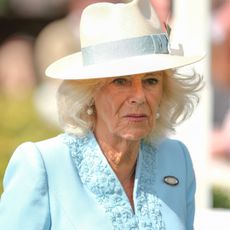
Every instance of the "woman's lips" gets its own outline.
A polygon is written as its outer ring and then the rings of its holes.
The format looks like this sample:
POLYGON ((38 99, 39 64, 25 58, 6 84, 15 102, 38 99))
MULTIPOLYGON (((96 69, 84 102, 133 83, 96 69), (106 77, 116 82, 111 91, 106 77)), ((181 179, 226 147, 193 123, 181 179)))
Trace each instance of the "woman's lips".
POLYGON ((147 119, 147 115, 145 114, 128 114, 123 117, 127 118, 129 121, 137 122, 146 121, 147 119))

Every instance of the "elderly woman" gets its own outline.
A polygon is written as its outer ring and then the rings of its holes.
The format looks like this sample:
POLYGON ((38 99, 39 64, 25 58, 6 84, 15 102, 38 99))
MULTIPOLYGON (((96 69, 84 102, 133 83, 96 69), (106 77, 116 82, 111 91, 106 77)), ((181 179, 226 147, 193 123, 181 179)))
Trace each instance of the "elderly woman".
POLYGON ((64 80, 58 92, 58 102, 60 121, 65 133, 51 139, 35 143, 27 142, 18 147, 8 165, 4 180, 4 190, 0 204, 0 227, 5 230, 29 230, 33 229, 50 230, 108 230, 131 229, 166 230, 193 230, 195 178, 191 160, 187 149, 181 142, 166 138, 175 125, 190 116, 198 99, 196 94, 201 84, 201 79, 198 75, 182 76, 174 69, 198 61, 202 57, 187 57, 173 54, 169 47, 168 35, 161 30, 160 22, 153 7, 148 0, 135 0, 126 4, 99 3, 90 5, 84 10, 81 20, 81 52, 63 58, 52 64, 47 70, 48 76, 64 80))

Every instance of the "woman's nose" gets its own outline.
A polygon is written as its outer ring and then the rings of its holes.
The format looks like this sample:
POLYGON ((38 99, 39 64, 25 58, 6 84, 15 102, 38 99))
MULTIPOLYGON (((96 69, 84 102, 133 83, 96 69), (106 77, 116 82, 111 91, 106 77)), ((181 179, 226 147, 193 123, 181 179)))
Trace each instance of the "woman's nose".
POLYGON ((136 79, 134 80, 133 80, 131 89, 130 102, 131 103, 143 104, 144 103, 146 99, 145 98, 144 87, 143 89, 142 81, 140 79, 136 79))

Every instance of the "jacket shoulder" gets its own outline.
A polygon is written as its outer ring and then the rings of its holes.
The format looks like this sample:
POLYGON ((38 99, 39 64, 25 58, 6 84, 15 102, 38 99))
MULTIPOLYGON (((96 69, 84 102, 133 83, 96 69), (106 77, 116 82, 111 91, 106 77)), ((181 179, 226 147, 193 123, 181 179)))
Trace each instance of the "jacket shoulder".
POLYGON ((193 172, 193 165, 191 157, 189 151, 184 143, 178 140, 170 139, 165 139, 159 144, 158 149, 158 158, 160 162, 164 162, 164 163, 167 167, 172 168, 172 164, 178 170, 188 171, 193 172))
POLYGON ((171 139, 167 138, 168 139, 165 139, 158 145, 158 149, 159 151, 164 153, 165 154, 174 155, 172 156, 176 157, 175 155, 186 157, 188 154, 189 156, 189 152, 186 146, 183 142, 180 141, 175 139, 171 139))
POLYGON ((40 151, 42 155, 52 154, 53 153, 61 151, 66 148, 66 145, 64 141, 64 134, 60 134, 60 135, 48 139, 33 143, 40 151))
POLYGON ((165 148, 163 147, 168 148, 166 147, 179 148, 177 147, 181 148, 185 148, 187 149, 185 145, 182 141, 176 139, 167 138, 163 139, 159 144, 158 147, 161 148, 165 148))

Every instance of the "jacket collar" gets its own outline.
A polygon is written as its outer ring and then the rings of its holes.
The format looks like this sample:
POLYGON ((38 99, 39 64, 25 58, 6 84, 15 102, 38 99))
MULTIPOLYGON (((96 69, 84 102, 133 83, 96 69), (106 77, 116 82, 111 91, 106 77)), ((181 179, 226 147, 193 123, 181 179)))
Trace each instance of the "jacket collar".
POLYGON ((136 167, 136 171, 133 197, 134 201, 135 214, 133 211, 124 190, 121 185, 116 175, 110 166, 100 148, 92 132, 90 132, 85 137, 79 138, 66 134, 68 140, 71 155, 77 171, 83 184, 90 191, 97 202, 104 210, 106 214, 111 221, 114 229, 139 229, 137 228, 145 229, 164 230, 165 226, 161 210, 162 204, 154 189, 156 164, 156 160, 157 148, 142 142, 136 167))

